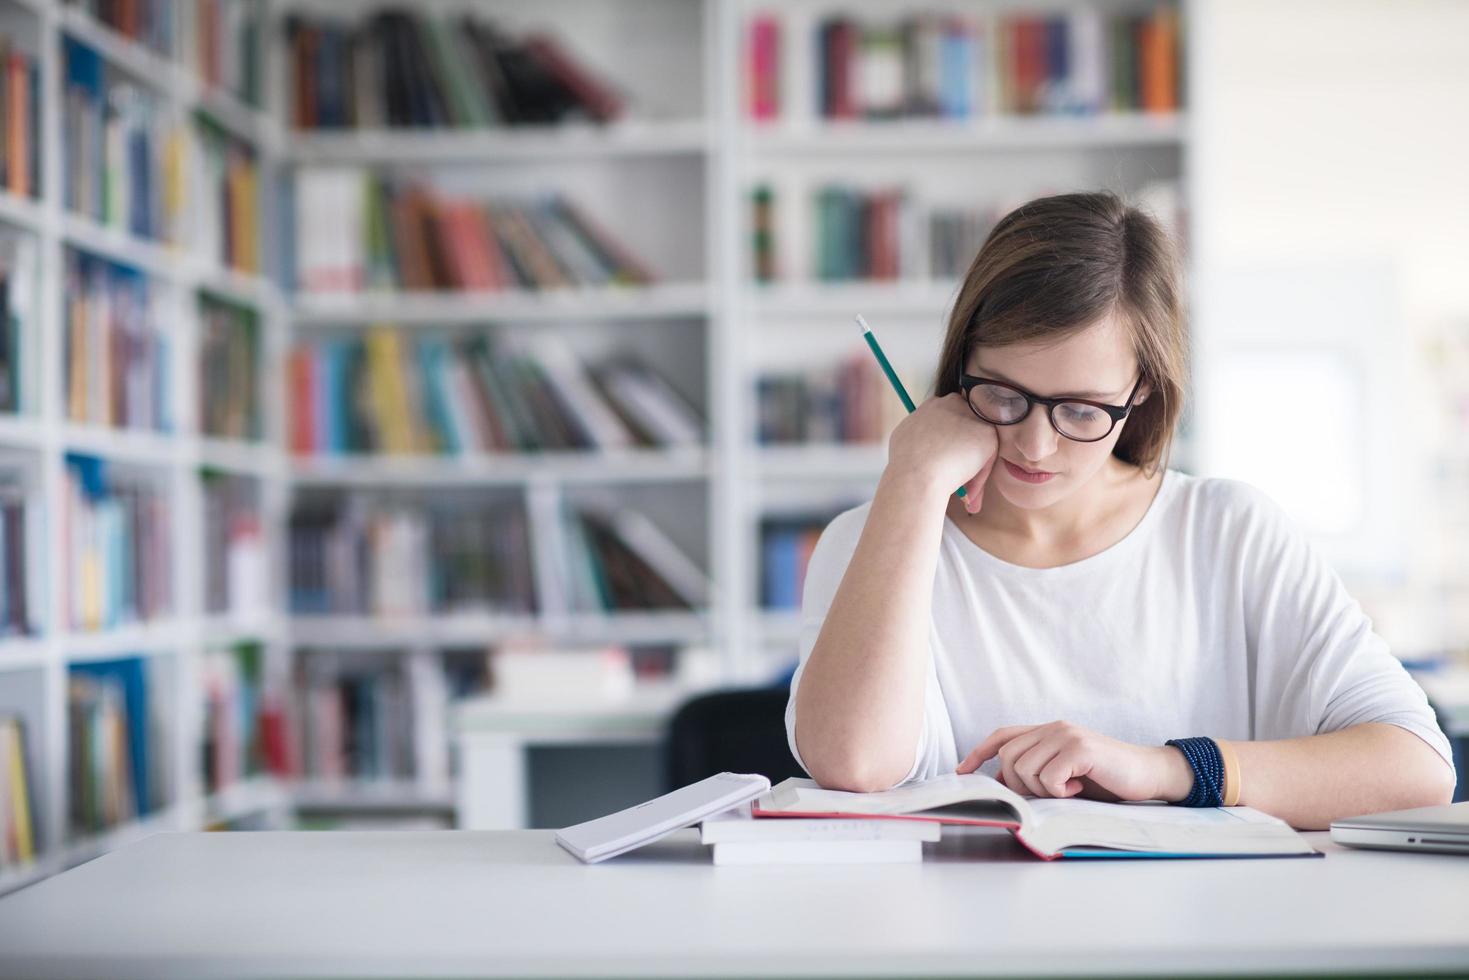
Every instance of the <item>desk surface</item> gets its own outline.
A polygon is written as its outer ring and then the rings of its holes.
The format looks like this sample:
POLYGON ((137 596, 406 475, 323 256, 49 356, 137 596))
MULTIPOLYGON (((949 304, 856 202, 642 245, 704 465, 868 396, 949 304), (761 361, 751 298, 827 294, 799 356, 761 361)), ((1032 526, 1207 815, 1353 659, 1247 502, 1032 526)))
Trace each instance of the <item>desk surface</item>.
POLYGON ((551 831, 164 834, 147 839, 0 900, 0 976, 620 975, 625 976, 1117 973, 1427 971, 1469 968, 1469 858, 1345 850, 1318 834, 1310 835, 1325 859, 1041 862, 1020 849, 1005 832, 980 829, 950 834, 928 846, 922 865, 716 868, 692 829, 600 865, 584 866, 555 845, 551 831))

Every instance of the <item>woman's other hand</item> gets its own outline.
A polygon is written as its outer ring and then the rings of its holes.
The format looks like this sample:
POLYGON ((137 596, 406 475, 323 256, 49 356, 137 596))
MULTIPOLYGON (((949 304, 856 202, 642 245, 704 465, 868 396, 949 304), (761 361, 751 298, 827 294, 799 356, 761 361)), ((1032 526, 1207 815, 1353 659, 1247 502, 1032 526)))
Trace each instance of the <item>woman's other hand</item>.
POLYGON ((896 426, 889 439, 889 467, 898 467, 898 472, 925 476, 952 494, 960 485, 965 488, 964 506, 969 514, 977 513, 981 508, 984 489, 997 455, 998 437, 994 426, 975 416, 961 392, 925 400, 896 426))
POLYGON ((1185 797, 1192 785, 1192 772, 1181 752, 1169 746, 1140 746, 1105 736, 1064 720, 1047 724, 1011 726, 997 729, 967 755, 955 770, 959 773, 972 772, 993 756, 1000 758, 999 780, 1009 788, 1025 795, 1056 798, 1079 797, 1111 802, 1162 799, 1172 802, 1185 797))

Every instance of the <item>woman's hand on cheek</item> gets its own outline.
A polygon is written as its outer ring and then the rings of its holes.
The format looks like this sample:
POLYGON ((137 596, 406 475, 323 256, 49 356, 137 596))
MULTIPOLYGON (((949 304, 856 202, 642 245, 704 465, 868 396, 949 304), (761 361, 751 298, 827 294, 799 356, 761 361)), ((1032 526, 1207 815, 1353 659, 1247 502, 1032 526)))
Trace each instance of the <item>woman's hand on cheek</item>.
POLYGON ((1167 784, 1173 762, 1166 754, 1175 751, 1165 746, 1140 746, 1114 739, 1063 720, 1041 725, 998 728, 968 754, 955 770, 959 773, 973 772, 989 759, 999 757, 999 781, 1016 792, 1038 797, 1063 798, 1077 796, 1109 802, 1160 799, 1160 788, 1167 784))

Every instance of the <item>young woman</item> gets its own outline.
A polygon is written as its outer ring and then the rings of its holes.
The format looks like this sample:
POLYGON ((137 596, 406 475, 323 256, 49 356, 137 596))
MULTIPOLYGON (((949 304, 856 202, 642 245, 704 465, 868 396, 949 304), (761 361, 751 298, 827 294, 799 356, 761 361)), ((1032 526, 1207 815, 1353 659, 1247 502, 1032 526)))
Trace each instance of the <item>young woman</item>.
MULTIPOLYGON (((970 267, 955 302, 931 397, 895 429, 874 499, 835 518, 813 551, 805 582, 801 652, 785 720, 791 749, 805 770, 823 786, 868 792, 948 772, 987 771, 1016 791, 1035 796, 1249 805, 1309 830, 1348 815, 1449 802, 1455 781, 1450 748, 1426 700, 1337 577, 1275 503, 1248 484, 1190 476, 1165 466, 1184 396, 1188 346, 1176 248, 1155 221, 1109 193, 1052 196, 1021 206, 998 223, 970 267)), ((1281 418, 1279 439, 1310 439, 1310 419, 1281 418)))

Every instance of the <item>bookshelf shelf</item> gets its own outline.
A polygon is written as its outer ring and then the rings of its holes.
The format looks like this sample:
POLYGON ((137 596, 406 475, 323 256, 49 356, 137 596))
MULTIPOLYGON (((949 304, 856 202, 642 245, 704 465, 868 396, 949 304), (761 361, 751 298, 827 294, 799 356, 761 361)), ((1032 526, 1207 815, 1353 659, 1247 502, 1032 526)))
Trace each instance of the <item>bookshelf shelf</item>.
POLYGON ((284 457, 276 448, 262 443, 251 443, 207 437, 197 439, 197 460, 201 465, 224 471, 263 477, 270 476, 283 477, 285 473, 284 457))
POLYGON ((701 284, 669 282, 645 286, 502 291, 474 294, 364 294, 336 297, 300 297, 292 306, 293 320, 298 327, 306 327, 388 322, 400 325, 471 325, 498 322, 535 322, 577 320, 670 319, 704 317, 710 313, 709 291, 701 284))
POLYGON ((171 804, 138 820, 116 827, 97 835, 71 840, 61 848, 58 863, 61 869, 69 868, 84 863, 115 849, 158 833, 181 829, 181 812, 178 804, 171 804))
POLYGON ((179 440, 168 434, 139 429, 117 428, 91 424, 67 422, 61 424, 61 438, 66 451, 105 458, 120 462, 144 465, 160 466, 173 463, 183 458, 184 446, 179 440))
POLYGON ((182 253, 172 245, 142 238, 117 228, 103 225, 85 216, 65 211, 62 216, 63 235, 67 244, 144 272, 154 277, 168 281, 177 280, 181 274, 180 264, 182 253))
POLYGON ((707 612, 670 611, 602 614, 576 614, 540 617, 533 616, 455 613, 424 616, 385 617, 341 615, 298 615, 291 617, 292 640, 299 645, 348 649, 385 649, 490 645, 518 639, 542 638, 599 645, 701 642, 708 639, 710 628, 707 612))
POLYGON ((0 672, 33 669, 45 666, 49 661, 49 647, 43 638, 30 636, 11 636, 0 639, 0 672))
POLYGON ((260 812, 282 810, 290 806, 292 802, 292 793, 274 777, 255 777, 204 797, 200 804, 204 823, 229 823, 260 812))
POLYGON ((450 788, 426 786, 414 781, 398 780, 365 780, 353 782, 338 782, 314 780, 301 783, 292 794, 294 804, 301 809, 324 811, 374 811, 383 812, 453 811, 454 797, 450 788))
POLYGON ((39 231, 43 226, 45 219, 41 204, 6 191, 0 191, 0 220, 33 231, 39 231))
POLYGON ((955 300, 959 283, 955 281, 894 280, 879 282, 771 284, 758 284, 751 287, 749 311, 758 318, 775 318, 806 316, 837 317, 851 323, 855 314, 874 315, 912 315, 937 316, 946 312, 955 300))
POLYGON ((805 125, 756 126, 750 136, 752 149, 762 153, 822 156, 858 152, 888 155, 921 152, 1107 148, 1179 143, 1184 137, 1186 118, 1178 113, 1131 113, 1082 116, 989 117, 976 120, 904 120, 837 122, 815 121, 805 125))
POLYGON ((762 446, 757 451, 757 470, 762 477, 780 479, 877 478, 886 464, 886 445, 824 445, 762 446))
POLYGON ((381 130, 341 133, 291 132, 284 154, 287 161, 298 164, 470 164, 551 160, 700 155, 710 152, 716 141, 709 124, 699 120, 659 122, 647 121, 620 122, 601 127, 592 125, 518 126, 512 129, 455 131, 425 130, 407 131, 381 130))
POLYGON ((213 265, 195 265, 192 271, 192 278, 199 289, 235 303, 262 309, 274 309, 283 303, 280 292, 273 282, 263 277, 213 265))
POLYGON ((0 445, 33 448, 41 446, 45 440, 44 431, 38 419, 32 416, 4 414, 0 416, 0 445))
POLYGON ((103 58, 140 82, 165 94, 178 93, 181 88, 190 87, 190 80, 171 59, 127 38, 99 23, 83 9, 62 4, 57 10, 59 25, 63 33, 95 50, 103 58))
POLYGON ((646 450, 619 452, 560 452, 485 454, 459 456, 293 457, 292 476, 300 485, 382 486, 516 486, 534 483, 640 483, 702 480, 709 476, 708 454, 703 451, 646 450))
POLYGON ((192 632, 186 619, 171 617, 153 621, 134 623, 93 631, 76 630, 60 632, 56 639, 57 645, 64 650, 67 663, 82 663, 130 655, 152 656, 176 650, 192 639, 192 632))

